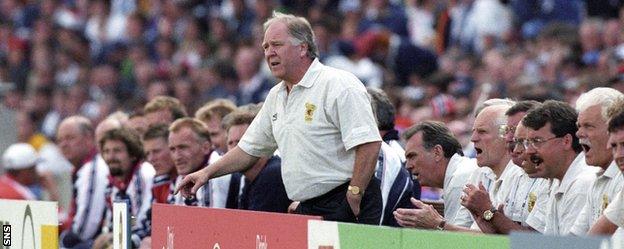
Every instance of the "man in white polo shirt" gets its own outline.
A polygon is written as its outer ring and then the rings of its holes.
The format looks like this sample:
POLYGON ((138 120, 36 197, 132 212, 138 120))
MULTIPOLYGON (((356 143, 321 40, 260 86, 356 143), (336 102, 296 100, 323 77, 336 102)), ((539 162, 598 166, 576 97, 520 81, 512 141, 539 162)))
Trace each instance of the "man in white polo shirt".
MULTIPOLYGON (((464 190, 465 195, 462 196, 462 206, 458 212, 454 224, 461 227, 476 229, 479 228, 474 222, 480 219, 489 220, 498 213, 496 209, 507 197, 510 193, 512 184, 521 173, 522 170, 511 161, 511 155, 507 150, 506 141, 504 137, 504 128, 507 123, 505 113, 514 103, 501 102, 501 103, 485 107, 478 114, 475 120, 471 139, 474 143, 475 149, 477 152, 477 163, 480 167, 471 177, 468 184, 464 190)), ((489 233, 494 231, 482 231, 489 233)))
MULTIPOLYGON (((417 175, 420 182, 424 186, 443 188, 444 212, 444 217, 440 216, 435 209, 430 208, 416 209, 398 209, 395 213, 395 217, 400 226, 423 228, 427 229, 442 228, 442 222, 454 223, 455 216, 460 207, 460 197, 468 179, 478 167, 475 160, 463 156, 461 145, 444 124, 431 121, 425 121, 413 126, 406 130, 404 134, 406 141, 406 154, 407 162, 406 167, 413 175, 417 175)), ((423 205, 418 201, 413 199, 414 205, 423 205)))
POLYGON ((543 178, 536 178, 535 173, 535 165, 531 163, 529 159, 526 155, 523 143, 526 138, 528 129, 522 125, 520 121, 528 111, 540 105, 540 103, 535 101, 520 101, 506 111, 507 121, 505 137, 507 141, 507 148, 511 155, 513 163, 520 166, 524 171, 514 179, 511 179, 511 184, 507 184, 507 187, 510 191, 506 198, 499 205, 497 209, 505 215, 500 215, 494 214, 490 220, 478 219, 476 220, 480 228, 484 231, 507 234, 514 230, 538 230, 543 231, 543 225, 538 229, 532 229, 526 224, 526 220, 529 214, 534 210, 534 206, 539 202, 544 202, 548 200, 550 186, 550 182, 543 178))
MULTIPOLYGON (((613 158, 621 172, 624 172, 624 103, 621 99, 610 107, 608 112, 610 117, 608 124, 609 139, 607 145, 611 149, 613 158)), ((621 231, 624 226, 624 190, 621 190, 609 204, 600 217, 591 228, 588 233, 591 235, 613 235, 617 230, 621 231)))
POLYGON ((581 95, 576 102, 576 109, 579 113, 577 122, 578 130, 577 135, 585 153, 585 160, 588 165, 600 167, 596 180, 592 185, 587 196, 587 203, 576 220, 571 232, 576 235, 585 235, 590 228, 597 220, 623 186, 624 180, 621 173, 613 159, 611 151, 607 150, 607 143, 609 136, 607 129, 607 109, 618 99, 624 97, 622 93, 612 88, 601 87, 595 88, 581 95))
POLYGON ((536 164, 537 173, 538 177, 558 180, 559 184, 552 187, 549 199, 546 205, 539 205, 535 207, 546 211, 532 212, 527 219, 526 223, 537 230, 540 223, 545 225, 543 233, 553 235, 568 235, 573 224, 586 202, 588 191, 595 177, 596 168, 587 166, 584 158, 584 154, 576 136, 577 129, 576 125, 577 117, 576 111, 566 103, 558 101, 549 100, 539 107, 527 113, 521 123, 529 129, 527 138, 524 142, 526 152, 532 163, 536 164), (546 215, 542 217, 537 215, 541 213, 546 215))
POLYGON ((248 169, 261 157, 270 157, 278 148, 282 157, 282 175, 289 199, 301 202, 294 212, 312 215, 320 215, 329 220, 378 224, 382 206, 379 182, 373 176, 381 141, 366 90, 363 85, 353 74, 325 66, 319 62, 313 32, 308 22, 304 18, 275 13, 264 25, 265 33, 263 45, 266 60, 273 75, 283 81, 271 89, 260 112, 249 127, 237 147, 227 152, 221 159, 198 172, 186 176, 178 188, 185 195, 191 195, 210 178, 248 169))

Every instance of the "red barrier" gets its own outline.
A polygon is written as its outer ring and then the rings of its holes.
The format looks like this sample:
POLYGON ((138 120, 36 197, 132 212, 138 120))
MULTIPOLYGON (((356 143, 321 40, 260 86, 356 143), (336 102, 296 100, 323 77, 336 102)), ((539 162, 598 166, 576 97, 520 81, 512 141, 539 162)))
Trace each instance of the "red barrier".
POLYGON ((274 249, 282 248, 286 249, 301 248, 307 248, 308 244, 307 233, 307 221, 311 219, 320 220, 321 217, 238 210, 204 208, 177 206, 162 204, 152 204, 152 248, 156 249, 167 248, 178 248, 191 249, 195 248, 210 249, 265 249, 269 248, 274 249))

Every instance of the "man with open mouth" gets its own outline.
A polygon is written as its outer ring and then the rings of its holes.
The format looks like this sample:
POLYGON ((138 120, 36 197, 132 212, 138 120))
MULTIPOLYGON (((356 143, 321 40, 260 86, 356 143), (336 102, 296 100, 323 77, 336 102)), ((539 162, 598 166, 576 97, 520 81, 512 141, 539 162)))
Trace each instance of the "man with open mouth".
POLYGON ((453 230, 452 225, 460 206, 460 197, 468 179, 478 168, 474 160, 463 156, 461 144, 457 140, 443 123, 431 121, 425 121, 411 127, 404 132, 406 143, 406 153, 407 162, 406 167, 413 175, 418 177, 420 183, 424 186, 443 188, 444 213, 442 217, 434 208, 415 199, 410 200, 416 208, 401 208, 394 211, 394 216, 400 226, 407 227, 444 230, 453 230))
MULTIPOLYGON (((487 229, 482 226, 478 226, 474 221, 482 221, 489 222, 497 212, 496 207, 503 203, 512 190, 512 185, 516 180, 518 176, 522 174, 522 170, 511 160, 511 154, 508 153, 504 133, 501 128, 507 125, 506 111, 516 103, 512 101, 498 101, 498 103, 485 107, 478 113, 473 126, 473 130, 471 140, 474 144, 477 154, 476 158, 479 168, 471 177, 464 191, 465 195, 461 197, 462 205, 455 220, 455 225, 473 229, 480 229, 488 233, 494 233, 495 231, 487 229)), ((493 100, 489 100, 484 103, 493 102, 493 100)))
MULTIPOLYGON (((607 145, 611 150, 614 161, 621 171, 624 172, 624 99, 618 99, 608 110, 608 117, 610 117, 607 126, 609 137, 607 145)), ((624 223, 624 191, 619 191, 600 217, 587 233, 591 235, 613 235, 617 230, 619 234, 623 231, 624 223)))
POLYGON ((507 124, 504 129, 507 146, 508 151, 511 155, 513 163, 523 169, 523 172, 515 177, 511 182, 504 183, 510 190, 506 197, 498 208, 502 212, 492 212, 489 220, 483 219, 476 219, 477 223, 482 231, 489 231, 502 234, 507 234, 515 230, 536 231, 543 231, 543 223, 540 227, 532 228, 526 222, 527 218, 534 209, 536 203, 547 201, 550 192, 551 182, 543 178, 538 178, 535 174, 536 170, 534 165, 527 154, 523 144, 527 137, 528 129, 522 125, 521 120, 527 112, 541 105, 541 103, 534 101, 519 101, 504 114, 507 116, 507 124))
POLYGON ((546 204, 536 206, 537 211, 531 213, 527 219, 527 224, 536 229, 542 224, 546 224, 543 233, 554 235, 567 235, 587 200, 588 191, 595 178, 596 168, 588 166, 585 162, 584 154, 576 136, 577 128, 576 124, 577 118, 576 111, 564 102, 548 100, 541 106, 527 113, 521 123, 529 129, 527 138, 523 143, 527 154, 530 156, 530 161, 536 165, 536 176, 551 179, 555 179, 559 182, 552 187, 550 197, 546 204))
POLYGON ((613 159, 611 151, 607 150, 607 141, 609 137, 607 130, 607 109, 620 98, 624 98, 624 95, 615 89, 603 87, 599 87, 591 90, 581 95, 576 102, 576 110, 579 112, 577 124, 578 128, 577 136, 585 154, 585 160, 588 165, 596 166, 600 168, 595 181, 589 190, 586 204, 583 208, 572 229, 571 233, 579 236, 584 235, 588 232, 590 228, 597 220, 623 186, 624 180, 617 165, 613 159))

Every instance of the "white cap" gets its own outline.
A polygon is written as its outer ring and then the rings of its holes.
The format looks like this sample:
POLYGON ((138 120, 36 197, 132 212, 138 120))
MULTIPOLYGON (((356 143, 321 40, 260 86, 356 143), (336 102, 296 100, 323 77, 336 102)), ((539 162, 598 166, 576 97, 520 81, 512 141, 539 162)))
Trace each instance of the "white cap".
POLYGON ((6 149, 2 157, 2 166, 7 170, 17 170, 26 169, 35 166, 38 162, 38 156, 36 151, 30 144, 24 143, 18 143, 12 145, 6 149))

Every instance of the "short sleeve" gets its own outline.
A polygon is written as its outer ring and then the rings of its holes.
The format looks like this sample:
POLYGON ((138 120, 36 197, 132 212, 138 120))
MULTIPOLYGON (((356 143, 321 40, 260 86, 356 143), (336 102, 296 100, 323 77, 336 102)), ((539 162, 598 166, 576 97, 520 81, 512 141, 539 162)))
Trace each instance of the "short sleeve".
POLYGON ((275 98, 275 92, 274 92, 267 97, 267 101, 263 106, 248 128, 238 144, 239 147, 245 152, 250 155, 258 157, 268 157, 272 155, 277 148, 277 144, 273 132, 270 117, 272 106, 276 101, 270 101, 271 97, 275 98))
POLYGON ((376 120, 373 114, 371 104, 368 95, 363 89, 359 89, 355 87, 350 87, 343 90, 336 100, 335 104, 335 108, 337 120, 337 124, 340 130, 345 150, 348 150, 361 144, 370 142, 381 141, 381 138, 378 131, 376 120))

